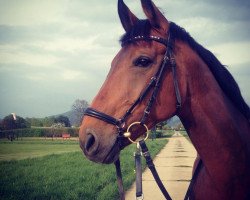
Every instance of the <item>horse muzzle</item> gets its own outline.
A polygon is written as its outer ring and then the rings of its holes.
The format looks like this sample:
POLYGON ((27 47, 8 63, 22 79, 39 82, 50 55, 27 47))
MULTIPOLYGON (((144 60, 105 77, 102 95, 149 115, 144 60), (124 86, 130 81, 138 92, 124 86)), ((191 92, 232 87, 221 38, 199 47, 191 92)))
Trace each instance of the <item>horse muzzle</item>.
POLYGON ((110 140, 106 141, 103 137, 102 139, 102 135, 105 135, 105 133, 101 134, 97 134, 93 129, 86 128, 88 129, 81 128, 79 133, 80 137, 79 138, 80 142, 80 146, 83 152, 88 159, 94 162, 108 164, 115 162, 118 158, 119 157, 120 147, 115 134, 115 137, 111 137, 107 138, 110 140))

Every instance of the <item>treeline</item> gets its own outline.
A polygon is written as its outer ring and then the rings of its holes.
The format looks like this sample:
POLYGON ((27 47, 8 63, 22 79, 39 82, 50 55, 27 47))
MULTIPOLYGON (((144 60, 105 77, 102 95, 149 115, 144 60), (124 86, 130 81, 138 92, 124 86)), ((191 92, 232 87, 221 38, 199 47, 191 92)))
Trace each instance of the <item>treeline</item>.
POLYGON ((79 128, 65 127, 61 128, 57 128, 49 127, 45 128, 39 127, 35 127, 37 128, 26 128, 20 129, 4 130, 0 131, 0 138, 8 138, 13 140, 21 137, 63 137, 61 136, 65 133, 70 134, 71 137, 78 137, 79 128))
POLYGON ((60 123, 65 127, 71 127, 71 124, 68 117, 63 115, 60 115, 56 117, 54 116, 42 118, 26 118, 25 120, 29 123, 31 127, 50 127, 54 125, 55 124, 60 123))
POLYGON ((76 99, 71 108, 71 110, 63 115, 54 116, 42 118, 24 118, 13 113, 9 115, 4 117, 0 122, 0 138, 6 138, 6 137, 12 141, 19 137, 61 137, 65 133, 70 134, 71 137, 78 137, 79 127, 85 110, 88 106, 88 102, 85 100, 76 99), (77 126, 72 128, 72 125, 77 126), (71 123, 72 120, 72 124, 71 123))
POLYGON ((4 119, 0 121, 0 130, 5 130, 20 129, 24 129, 34 127, 51 127, 53 126, 58 128, 63 127, 71 127, 70 121, 69 121, 68 117, 62 115, 55 117, 35 118, 25 118, 25 119, 19 116, 17 116, 13 117, 13 115, 9 115, 5 117, 4 118, 4 119))
POLYGON ((88 107, 88 102, 85 100, 76 99, 78 100, 75 100, 71 107, 71 110, 63 115, 53 116, 42 118, 24 118, 20 116, 17 116, 13 113, 5 117, 1 120, 0 121, 0 130, 24 129, 26 128, 37 127, 50 127, 59 128, 63 127, 80 126, 85 109, 88 107))

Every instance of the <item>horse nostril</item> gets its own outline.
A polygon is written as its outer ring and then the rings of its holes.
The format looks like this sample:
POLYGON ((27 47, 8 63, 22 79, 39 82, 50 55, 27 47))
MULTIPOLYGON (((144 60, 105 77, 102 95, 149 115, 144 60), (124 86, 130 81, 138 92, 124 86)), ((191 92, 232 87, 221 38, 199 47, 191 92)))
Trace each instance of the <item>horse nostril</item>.
POLYGON ((84 147, 87 152, 89 152, 91 148, 94 144, 95 143, 95 139, 94 135, 93 135, 90 133, 89 133, 86 138, 86 142, 84 147))

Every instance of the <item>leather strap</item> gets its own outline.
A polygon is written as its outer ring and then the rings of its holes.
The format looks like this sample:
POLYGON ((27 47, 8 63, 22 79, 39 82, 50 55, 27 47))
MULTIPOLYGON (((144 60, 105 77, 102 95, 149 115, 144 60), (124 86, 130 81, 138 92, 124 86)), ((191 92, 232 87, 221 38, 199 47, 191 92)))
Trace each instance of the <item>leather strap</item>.
POLYGON ((84 115, 85 115, 93 117, 114 125, 117 126, 120 124, 120 121, 116 119, 111 116, 104 113, 96 110, 92 108, 89 107, 85 110, 84 115))
POLYGON ((118 160, 120 159, 116 160, 114 164, 115 164, 117 178, 118 188, 120 196, 120 200, 125 200, 125 195, 123 183, 121 169, 120 164, 120 160, 118 160))
POLYGON ((141 157, 141 153, 140 149, 137 148, 137 152, 136 150, 134 157, 135 155, 135 161, 136 177, 136 199, 143 199, 142 184, 142 172, 141 157))
POLYGON ((174 89, 175 87, 176 100, 177 100, 176 104, 177 112, 181 107, 181 103, 182 105, 181 98, 179 88, 177 78, 176 67, 176 63, 174 57, 172 53, 170 53, 170 61, 172 69, 172 73, 174 78, 173 77, 174 89))
POLYGON ((147 165, 151 172, 156 182, 162 193, 167 200, 172 200, 166 189, 163 184, 160 178, 153 162, 147 147, 145 141, 143 140, 142 139, 139 143, 144 157, 145 157, 147 165))
POLYGON ((123 42, 122 45, 123 47, 126 44, 131 43, 133 42, 142 40, 147 41, 155 41, 160 43, 166 46, 168 45, 168 41, 166 39, 151 35, 152 36, 137 36, 129 39, 123 42))
MULTIPOLYGON (((141 141, 139 142, 141 149, 141 150, 146 160, 147 165, 151 172, 158 186, 167 200, 172 200, 159 177, 147 147, 145 141, 141 141)), ((142 180, 141 161, 141 155, 137 154, 138 152, 135 155, 136 175, 136 198, 139 199, 143 199, 142 186, 142 180)), ((115 164, 117 177, 118 187, 120 196, 120 200, 125 200, 125 196, 122 178, 122 176, 120 164, 120 160, 119 159, 113 164, 115 164)), ((200 159, 194 173, 186 193, 184 200, 189 200, 191 197, 191 192, 196 181, 199 173, 202 167, 202 160, 200 159)))

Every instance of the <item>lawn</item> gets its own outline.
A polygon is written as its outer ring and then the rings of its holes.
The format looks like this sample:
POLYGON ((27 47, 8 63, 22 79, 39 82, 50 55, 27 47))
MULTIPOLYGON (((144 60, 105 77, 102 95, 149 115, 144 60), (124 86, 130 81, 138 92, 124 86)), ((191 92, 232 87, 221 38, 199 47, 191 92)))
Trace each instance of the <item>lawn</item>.
MULTIPOLYGON (((117 187, 115 173, 115 169, 113 165, 102 165, 93 163, 84 158, 76 141, 54 141, 34 140, 26 141, 15 141, 10 144, 6 141, 0 143, 1 152, 0 155, 8 160, 9 160, 8 155, 13 156, 16 152, 20 153, 20 156, 16 156, 19 160, 3 161, 0 162, 0 196, 2 200, 19 199, 77 199, 92 200, 96 199, 100 200, 111 199, 117 199, 118 197, 117 187), (34 150, 40 156, 44 153, 51 154, 45 156, 39 157, 20 160, 21 156, 25 158, 28 151, 33 157, 32 151, 34 150), (3 145, 11 150, 11 154, 5 153, 8 150, 3 150, 3 145), (68 153, 62 153, 62 150, 67 151, 63 148, 67 148, 68 153), (29 150, 25 149, 24 146, 31 146, 29 150), (39 148, 41 152, 39 154, 39 148)), ((122 152, 121 159, 125 187, 127 190, 134 180, 134 165, 133 156, 134 146, 131 145, 122 152)), ((160 149, 166 144, 167 140, 155 140, 148 142, 148 146, 152 155, 155 156, 160 149)))
POLYGON ((47 139, 43 138, 22 138, 22 140, 16 140, 12 142, 6 139, 7 140, 0 140, 0 161, 7 160, 18 160, 28 158, 38 157, 47 155, 52 154, 57 154, 76 151, 80 151, 79 144, 78 140, 70 139, 71 140, 54 139, 52 140, 51 138, 47 139))

